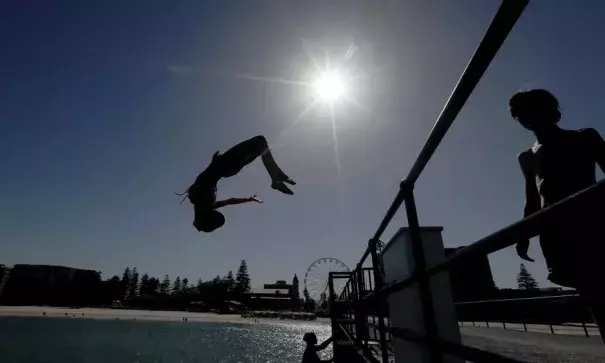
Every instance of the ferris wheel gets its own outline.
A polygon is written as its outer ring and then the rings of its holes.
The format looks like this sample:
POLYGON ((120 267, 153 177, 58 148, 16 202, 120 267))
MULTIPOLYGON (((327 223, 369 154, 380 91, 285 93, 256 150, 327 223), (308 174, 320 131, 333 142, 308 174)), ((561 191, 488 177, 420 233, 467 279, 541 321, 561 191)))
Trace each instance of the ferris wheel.
MULTIPOLYGON (((333 258, 322 258, 313 262, 306 271, 304 281, 305 289, 308 293, 308 297, 320 303, 326 301, 328 296, 328 292, 329 272, 349 272, 350 270, 344 263, 337 259, 333 258)), ((342 292, 347 281, 344 279, 334 279, 334 291, 337 296, 342 292)))

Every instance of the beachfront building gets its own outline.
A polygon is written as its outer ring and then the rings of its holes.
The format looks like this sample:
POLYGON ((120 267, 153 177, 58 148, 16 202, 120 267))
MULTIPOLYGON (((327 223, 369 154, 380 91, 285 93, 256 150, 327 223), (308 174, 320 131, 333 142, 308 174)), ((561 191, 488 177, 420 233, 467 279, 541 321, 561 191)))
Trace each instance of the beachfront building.
POLYGON ((254 289, 244 294, 243 304, 250 310, 293 311, 298 311, 301 306, 299 284, 298 278, 295 273, 292 284, 288 284, 285 280, 279 280, 272 284, 265 284, 262 289, 254 289))

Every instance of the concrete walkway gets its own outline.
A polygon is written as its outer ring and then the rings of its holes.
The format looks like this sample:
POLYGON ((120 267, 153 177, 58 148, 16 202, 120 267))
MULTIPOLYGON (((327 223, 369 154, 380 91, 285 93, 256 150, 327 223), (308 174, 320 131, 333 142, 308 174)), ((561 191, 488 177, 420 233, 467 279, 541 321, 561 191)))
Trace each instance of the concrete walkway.
POLYGON ((585 362, 590 363, 605 362, 605 345, 600 337, 592 336, 588 338, 577 335, 556 335, 534 332, 523 332, 492 328, 462 326, 461 330, 464 344, 527 362, 585 362))

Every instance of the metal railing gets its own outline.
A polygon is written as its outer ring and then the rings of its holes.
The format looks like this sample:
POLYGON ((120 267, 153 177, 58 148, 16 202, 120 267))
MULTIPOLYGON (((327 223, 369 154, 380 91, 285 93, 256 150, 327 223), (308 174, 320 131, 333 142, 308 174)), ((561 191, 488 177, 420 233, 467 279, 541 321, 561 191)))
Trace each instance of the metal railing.
MULTIPOLYGON (((330 295, 330 306, 346 305, 345 312, 337 309, 342 317, 350 317, 347 322, 350 335, 355 337, 355 344, 367 347, 374 339, 379 342, 381 360, 388 363, 389 353, 387 334, 417 343, 427 349, 432 363, 441 362, 445 353, 464 359, 479 362, 518 362, 515 360, 473 348, 441 340, 438 333, 432 295, 429 285, 430 278, 469 257, 488 254, 512 245, 517 241, 538 235, 542 226, 568 209, 580 209, 597 204, 605 196, 605 181, 600 183, 475 242, 467 247, 460 250, 442 263, 427 269, 413 189, 417 180, 449 129, 527 5, 530 0, 504 0, 483 38, 437 120, 407 177, 400 182, 400 189, 367 247, 340 296, 330 295), (410 278, 388 284, 383 282, 380 259, 376 248, 379 240, 398 210, 405 203, 406 212, 415 267, 410 278), (406 288, 417 282, 421 300, 425 333, 416 332, 396 327, 388 327, 384 319, 387 294, 406 288), (370 313, 378 318, 378 324, 367 323, 370 313), (362 267, 370 255, 373 268, 362 267), (364 276, 370 270, 371 280, 370 289, 364 276), (372 325, 380 333, 370 336, 369 329, 372 325)), ((331 285, 335 276, 331 275, 330 280, 331 285)), ((332 316, 333 323, 338 319, 332 316)))
POLYGON ((487 328, 501 325, 503 329, 515 329, 515 325, 527 332, 528 324, 533 331, 544 331, 547 327, 551 334, 555 334, 555 327, 561 327, 566 329, 567 333, 582 333, 587 337, 590 337, 589 329, 598 331, 588 305, 577 293, 559 295, 515 298, 496 299, 477 301, 456 302, 456 314, 462 327, 467 322, 477 327, 476 323, 483 323, 487 328))
POLYGON ((376 356, 381 356, 382 361, 386 362, 392 349, 389 345, 392 340, 392 336, 388 331, 391 322, 386 318, 387 312, 387 307, 385 303, 368 306, 363 306, 357 303, 366 295, 373 292, 377 288, 373 267, 356 269, 351 272, 330 273, 329 285, 330 291, 330 310, 333 326, 338 325, 348 337, 353 337, 352 341, 358 347, 358 351, 364 353, 370 361, 377 362, 376 356), (339 296, 336 299, 333 288, 335 279, 347 279, 347 282, 339 296))

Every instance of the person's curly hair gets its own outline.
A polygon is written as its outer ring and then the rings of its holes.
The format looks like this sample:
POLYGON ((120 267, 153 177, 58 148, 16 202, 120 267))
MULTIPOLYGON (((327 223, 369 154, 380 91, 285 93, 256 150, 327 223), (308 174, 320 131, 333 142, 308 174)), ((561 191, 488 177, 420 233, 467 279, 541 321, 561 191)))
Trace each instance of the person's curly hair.
POLYGON ((548 91, 543 89, 531 89, 517 92, 509 99, 509 108, 511 116, 517 120, 521 120, 539 112, 542 113, 551 113, 557 122, 559 121, 561 116, 559 103, 556 97, 548 91))

